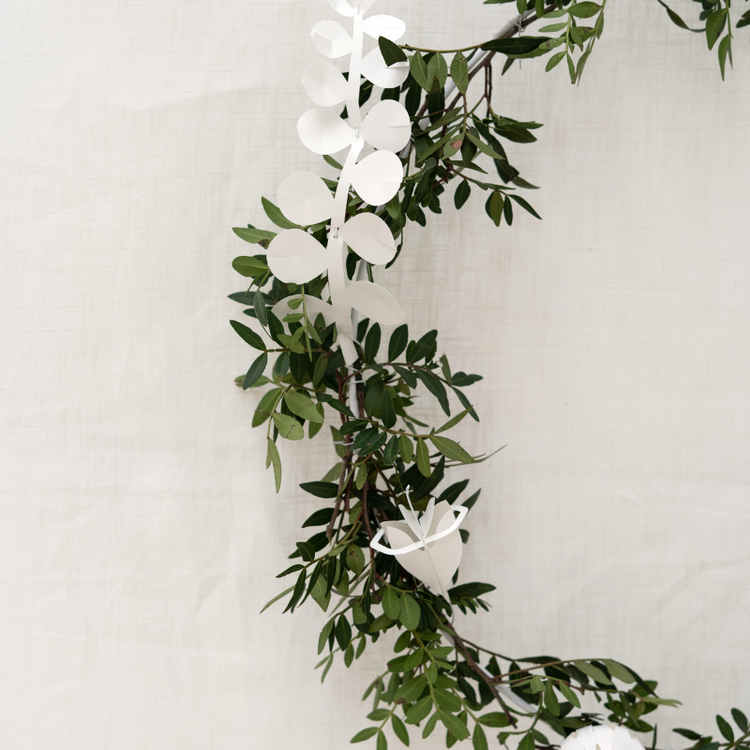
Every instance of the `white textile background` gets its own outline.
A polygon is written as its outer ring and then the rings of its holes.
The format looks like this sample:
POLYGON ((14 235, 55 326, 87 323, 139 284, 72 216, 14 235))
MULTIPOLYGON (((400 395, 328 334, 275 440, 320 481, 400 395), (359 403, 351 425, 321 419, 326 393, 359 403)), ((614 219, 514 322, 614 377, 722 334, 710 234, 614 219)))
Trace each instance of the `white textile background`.
MULTIPOLYGON (((253 357, 226 322, 241 310, 225 296, 242 287, 229 262, 246 249, 229 227, 262 220, 260 204, 292 170, 322 167, 298 142, 294 121, 309 105, 299 80, 305 66, 320 59, 307 33, 315 21, 334 16, 324 1, 5 0, 0 3, 1 231, 0 750, 224 750, 279 747, 342 748, 366 722, 360 695, 390 652, 381 642, 348 671, 337 663, 321 687, 314 648, 324 617, 312 604, 293 616, 259 608, 285 584, 275 578, 315 501, 295 488, 298 482, 321 477, 331 463, 324 436, 311 445, 282 445, 285 475, 279 498, 263 465, 264 433, 249 428, 258 393, 242 393, 232 382, 253 357)), ((746 235, 750 186, 750 51, 746 29, 736 37, 735 69, 723 84, 703 38, 675 29, 656 2, 610 2, 605 33, 578 88, 531 60, 495 81, 494 102, 501 114, 543 122, 538 144, 508 148, 526 177, 543 187, 530 197, 545 221, 517 212, 513 228, 494 229, 478 195, 458 214, 449 206, 422 231, 410 228, 402 260, 378 277, 403 303, 413 335, 437 326, 454 368, 486 375, 470 392, 483 421, 462 423, 459 438, 474 451, 508 445, 494 460, 463 472, 484 494, 466 523, 473 535, 462 565, 462 579, 495 581, 492 612, 460 623, 473 639, 516 655, 612 656, 659 680, 662 693, 685 702, 680 712, 664 709, 666 725, 711 729, 714 714, 736 705, 750 711, 750 254, 746 235)), ((376 9, 404 17, 409 44, 450 47, 478 41, 500 26, 508 11, 476 1, 381 2, 376 9)), ((681 738, 663 733, 660 746, 681 746, 681 738)), ((442 747, 440 736, 420 745, 413 730, 413 747, 442 747)))

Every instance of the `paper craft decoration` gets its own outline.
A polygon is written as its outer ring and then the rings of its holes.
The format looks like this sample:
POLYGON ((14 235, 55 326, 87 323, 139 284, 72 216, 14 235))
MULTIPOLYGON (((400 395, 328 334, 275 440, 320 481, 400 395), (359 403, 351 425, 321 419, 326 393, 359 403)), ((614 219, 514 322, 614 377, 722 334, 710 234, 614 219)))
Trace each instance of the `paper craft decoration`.
POLYGON ((407 494, 410 509, 400 508, 405 521, 386 521, 372 539, 370 546, 378 552, 395 556, 402 567, 425 584, 434 594, 442 596, 449 602, 448 590, 452 578, 460 564, 463 546, 458 529, 469 510, 463 506, 451 506, 446 500, 436 504, 432 497, 420 519, 415 511, 407 494), (385 534, 389 547, 383 546, 379 541, 385 534))
MULTIPOLYGON (((346 220, 350 187, 370 206, 381 207, 397 194, 404 175, 398 152, 408 144, 411 130, 410 118, 404 106, 393 100, 379 101, 363 119, 358 102, 361 75, 380 87, 398 87, 409 73, 405 62, 387 67, 377 46, 363 58, 364 37, 398 39, 406 32, 402 20, 388 15, 362 16, 376 0, 359 0, 354 5, 346 0, 327 0, 339 15, 352 19, 353 30, 351 35, 336 21, 324 21, 314 25, 311 34, 319 51, 330 60, 350 55, 348 81, 334 65, 323 60, 306 69, 302 81, 306 91, 317 107, 302 114, 296 127, 303 144, 316 154, 329 155, 349 148, 334 196, 321 178, 305 171, 292 174, 283 181, 277 195, 282 214, 302 228, 282 231, 270 242, 267 252, 268 265, 275 276, 285 282, 303 284, 326 272, 328 279, 327 291, 331 303, 306 296, 307 316, 323 315, 327 325, 335 323, 341 349, 348 367, 357 359, 352 320, 352 311, 385 325, 396 325, 404 320, 404 310, 386 289, 363 278, 349 283, 345 274, 347 246, 368 263, 383 266, 394 257, 397 249, 389 227, 377 214, 366 210, 346 220), (303 228, 330 220, 330 226, 325 246, 303 228), (366 143, 377 150, 359 160, 366 143), (343 120, 338 112, 345 103, 349 120, 343 120)), ((273 310, 281 318, 289 313, 288 300, 278 303, 273 310)))
POLYGON ((587 726, 568 735, 562 743, 560 750, 644 750, 643 746, 638 739, 634 737, 623 727, 617 727, 613 729, 608 726, 601 725, 599 726, 587 726))

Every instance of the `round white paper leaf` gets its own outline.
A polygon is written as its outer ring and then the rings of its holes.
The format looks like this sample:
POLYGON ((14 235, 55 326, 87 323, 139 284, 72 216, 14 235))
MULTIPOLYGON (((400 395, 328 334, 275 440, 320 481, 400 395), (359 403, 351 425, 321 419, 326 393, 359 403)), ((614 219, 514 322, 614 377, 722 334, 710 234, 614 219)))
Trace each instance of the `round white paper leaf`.
MULTIPOLYGON (((363 317, 367 317, 383 325, 397 325, 405 319, 405 312, 391 294, 384 288, 372 282, 360 280, 352 283, 346 288, 342 296, 345 303, 359 311, 363 317)), ((334 300, 335 304, 339 305, 339 300, 334 300)))
POLYGON ((354 131, 345 121, 341 119, 336 111, 325 109, 314 109, 307 112, 299 119, 297 127, 300 138, 305 146, 310 150, 321 155, 332 154, 350 145, 354 138, 354 131))
POLYGON ((379 151, 368 156, 355 166, 352 175, 352 185, 360 197, 369 204, 374 206, 385 204, 398 192, 403 176, 403 169, 399 157, 388 151, 379 151))
MULTIPOLYGON (((341 15, 349 17, 356 15, 356 9, 346 0, 328 0, 330 6, 341 15)), ((373 5, 376 0, 355 0, 355 6, 359 6, 359 13, 363 14, 373 5)))
POLYGON ((272 273, 284 282, 301 284, 309 281, 327 270, 327 261, 325 248, 309 234, 299 229, 292 229, 280 233, 270 242, 267 252, 267 261, 272 273))
POLYGON ((361 74, 374 84, 383 88, 393 88, 402 84, 407 78, 409 71, 408 62, 398 62, 388 68, 378 47, 369 53, 362 59, 361 68, 361 74))
POLYGON ((366 116, 360 128, 360 135, 369 143, 376 148, 394 152, 398 152, 406 146, 409 141, 411 132, 411 123, 408 113, 403 105, 394 100, 384 100, 377 103, 366 116))
POLYGON ((347 83, 340 71, 329 62, 318 62, 307 68, 303 75, 302 82, 309 97, 317 104, 323 107, 330 107, 339 104, 345 100, 347 93, 347 83))
POLYGON ((388 263, 396 254, 396 246, 391 232, 384 220, 372 213, 361 213, 348 220, 341 231, 341 235, 348 246, 352 248, 360 257, 373 264, 380 265, 388 263))
POLYGON ((304 226, 309 226, 329 219, 333 213, 334 199, 329 189, 320 177, 310 172, 297 172, 287 177, 281 184, 278 191, 278 199, 279 207, 284 215, 292 222, 304 226))
MULTIPOLYGON (((308 317, 313 324, 319 314, 322 314, 327 326, 336 321, 331 305, 318 298, 306 294, 305 301, 308 317)), ((292 300, 300 298, 296 295, 282 299, 274 305, 271 310, 276 317, 281 321, 289 314, 302 312, 302 305, 296 309, 292 309, 289 304, 292 300)))
POLYGON ((376 39, 382 36, 392 41, 396 41, 404 35, 406 27, 402 20, 392 16, 386 15, 376 15, 364 20, 363 25, 363 31, 371 37, 376 39))
POLYGON ((334 21, 322 21, 315 25, 311 32, 317 48, 321 54, 331 59, 343 57, 351 52, 353 43, 351 37, 341 25, 334 21))

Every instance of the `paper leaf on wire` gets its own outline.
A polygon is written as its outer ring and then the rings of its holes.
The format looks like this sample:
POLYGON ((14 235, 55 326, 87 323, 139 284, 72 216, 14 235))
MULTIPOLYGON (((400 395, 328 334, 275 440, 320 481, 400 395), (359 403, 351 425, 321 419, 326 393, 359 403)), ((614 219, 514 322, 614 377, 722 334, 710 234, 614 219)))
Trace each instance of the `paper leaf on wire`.
POLYGON ((446 500, 435 504, 432 498, 420 520, 417 513, 402 507, 404 521, 384 521, 382 527, 390 548, 384 548, 378 541, 380 534, 373 538, 372 546, 379 551, 395 555, 402 567, 425 584, 432 592, 449 600, 448 589, 461 560, 463 547, 458 528, 466 513, 464 506, 452 507, 446 500), (454 515, 455 510, 459 512, 458 519, 454 515))
MULTIPOLYGON (((357 14, 357 10, 345 0, 328 0, 330 6, 342 16, 351 17, 357 14)), ((359 13, 363 14, 373 5, 376 0, 359 0, 356 4, 359 8, 359 13)))
POLYGON ((393 152, 397 152, 404 148, 409 141, 411 132, 411 123, 408 112, 402 104, 393 100, 383 100, 376 104, 366 116, 360 127, 360 136, 377 149, 381 149, 393 152))
POLYGON ((313 109, 300 116, 297 127, 300 138, 305 146, 315 153, 322 155, 332 154, 345 148, 351 144, 354 138, 354 130, 343 120, 339 116, 338 112, 330 109, 313 109))
POLYGON ((382 36, 392 41, 396 41, 404 35, 406 28, 405 24, 401 19, 388 15, 376 15, 368 18, 363 21, 363 31, 371 37, 377 39, 382 36))
POLYGON ((290 221, 302 226, 308 226, 325 221, 331 217, 334 209, 334 199, 329 189, 320 177, 310 172, 298 172, 290 175, 281 183, 277 195, 279 206, 282 212, 290 221))
POLYGON ((561 746, 561 750, 644 750, 643 746, 639 740, 631 735, 625 727, 617 727, 613 729, 608 726, 587 726, 574 732, 566 737, 561 746))
POLYGON ((397 325, 404 321, 405 315, 404 311, 396 300, 387 290, 375 283, 365 280, 361 280, 350 283, 334 302, 335 306, 344 305, 356 309, 363 317, 367 317, 383 325, 397 325))
POLYGON ((344 226, 341 231, 341 235, 348 246, 367 262, 377 265, 383 265, 389 262, 396 254, 396 247, 394 238, 387 224, 379 217, 372 213, 361 213, 351 218, 344 226))
POLYGON ((314 26, 311 33, 317 48, 319 52, 330 59, 336 59, 349 54, 352 50, 353 41, 351 37, 343 27, 338 23, 334 21, 322 21, 314 26))
POLYGON ((398 156, 388 151, 379 151, 368 156, 356 165, 352 171, 351 184, 361 198, 369 204, 375 206, 385 204, 398 192, 403 176, 403 169, 401 161, 398 156))
POLYGON ((324 107, 331 107, 340 104, 347 98, 347 81, 336 67, 330 63, 323 61, 309 66, 303 74, 302 82, 308 95, 315 104, 324 107))
MULTIPOLYGON (((316 297, 305 295, 305 303, 308 319, 314 323, 318 315, 322 315, 327 326, 336 321, 334 311, 331 305, 316 297)), ((300 299, 300 295, 294 295, 281 300, 272 307, 273 314, 282 322, 286 316, 295 313, 299 313, 303 311, 302 305, 293 309, 289 304, 294 300, 300 299)), ((283 324, 288 327, 288 324, 283 324)))
POLYGON ((398 62, 389 67, 386 64, 378 47, 369 53, 362 59, 361 70, 362 75, 374 84, 383 88, 393 88, 401 85, 407 78, 409 71, 409 67, 408 62, 398 62))
POLYGON ((267 252, 267 262, 272 273, 283 282, 301 284, 309 281, 319 275, 326 272, 328 259, 325 248, 311 235, 299 229, 291 229, 280 233, 270 242, 267 252))

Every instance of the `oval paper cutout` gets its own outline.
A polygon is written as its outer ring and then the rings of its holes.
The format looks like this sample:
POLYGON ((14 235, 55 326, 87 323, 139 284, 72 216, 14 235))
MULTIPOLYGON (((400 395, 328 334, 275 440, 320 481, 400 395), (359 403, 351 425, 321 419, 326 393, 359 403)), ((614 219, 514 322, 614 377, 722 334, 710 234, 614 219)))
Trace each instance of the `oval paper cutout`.
POLYGON ((307 68, 303 75, 302 82, 308 95, 315 104, 324 107, 330 107, 340 104, 345 100, 347 93, 347 82, 339 70, 329 62, 318 62, 307 68))
POLYGON ((351 53, 353 44, 351 37, 341 25, 334 21, 322 21, 315 25, 311 32, 318 50, 322 54, 330 59, 336 59, 351 53))
POLYGON ((341 119, 336 111, 325 109, 313 109, 300 116, 297 127, 300 138, 307 148, 317 154, 324 155, 335 153, 350 145, 354 138, 354 131, 345 121, 341 119))
POLYGON ((394 100, 384 100, 377 103, 366 116, 360 128, 360 135, 375 148, 395 152, 401 151, 409 142, 411 131, 411 122, 407 111, 403 105, 394 100))
POLYGON ((405 24, 401 19, 388 15, 376 15, 364 20, 363 25, 363 31, 371 37, 376 39, 382 36, 392 41, 396 41, 404 35, 406 28, 405 24))
POLYGON ((372 264, 383 265, 389 262, 396 255, 396 245, 390 229, 383 219, 372 213, 361 213, 347 221, 341 231, 341 235, 347 245, 351 248, 362 258, 372 264))
POLYGON ((325 248, 309 234, 299 229, 292 229, 280 233, 270 242, 267 252, 267 261, 271 272, 283 282, 302 284, 327 271, 327 260, 325 248))
MULTIPOLYGON (((346 288, 342 296, 345 303, 354 308, 364 317, 368 317, 383 325, 398 325, 405 319, 405 312, 391 294, 384 288, 372 282, 365 280, 360 280, 352 283, 346 288)), ((336 300, 337 306, 341 302, 336 300)))
MULTIPOLYGON (((330 6, 342 16, 351 17, 357 14, 357 11, 345 0, 328 0, 330 6)), ((358 7, 359 14, 363 14, 373 5, 376 0, 359 0, 356 4, 358 7)))
POLYGON ((408 62, 398 62, 388 68, 378 47, 369 53, 362 59, 361 68, 361 74, 366 78, 376 85, 385 88, 393 88, 401 85, 407 78, 409 71, 409 67, 408 62))
POLYGON ((403 169, 399 157, 388 151, 379 151, 366 157, 354 167, 351 180, 352 185, 360 197, 369 204, 375 206, 387 203, 398 191, 403 177, 403 169))
POLYGON ((279 207, 284 215, 291 221, 302 226, 309 226, 329 219, 332 215, 334 207, 334 199, 329 189, 320 177, 310 172, 297 172, 287 177, 281 184, 277 193, 279 207))

